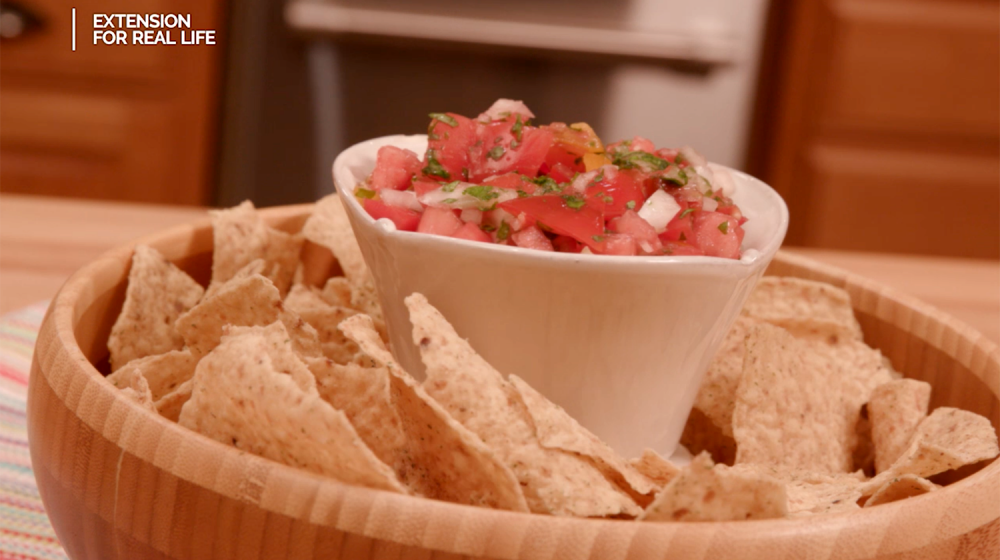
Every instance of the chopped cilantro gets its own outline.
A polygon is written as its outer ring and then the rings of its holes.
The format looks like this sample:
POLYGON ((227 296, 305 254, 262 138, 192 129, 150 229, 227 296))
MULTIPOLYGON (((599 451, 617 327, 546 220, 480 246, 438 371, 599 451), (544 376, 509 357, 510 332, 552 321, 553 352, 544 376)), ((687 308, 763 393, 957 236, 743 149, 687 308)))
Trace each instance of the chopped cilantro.
POLYGON ((480 200, 486 201, 500 197, 499 194, 492 187, 485 185, 478 185, 466 188, 461 192, 466 195, 471 196, 480 200))
POLYGON ((481 226, 480 224, 480 229, 485 232, 490 233, 495 231, 498 229, 494 226, 489 224, 482 224, 481 226))
POLYGON ((469 173, 468 168, 464 167, 461 170, 463 178, 467 181, 469 178, 469 173))
POLYGON ((562 198, 565 202, 568 207, 575 210, 579 210, 584 206, 586 202, 584 198, 574 195, 563 195, 562 198))
POLYGON ((448 125, 452 127, 458 127, 458 122, 455 118, 443 113, 430 113, 429 115, 431 119, 439 121, 448 125))
POLYGON ((604 241, 604 237, 600 235, 593 235, 592 238, 594 241, 599 243, 604 241))
POLYGON ((517 148, 520 145, 519 141, 515 139, 510 144, 510 149, 513 150, 517 148))
POLYGON ((614 199, 612 196, 608 195, 604 195, 602 198, 605 203, 608 204, 612 204, 614 203, 614 199))
POLYGON ((505 154, 505 150, 502 145, 498 145, 489 150, 487 155, 490 159, 499 160, 505 154))
POLYGON ((666 182, 678 186, 683 186, 687 184, 688 180, 687 174, 684 170, 677 166, 671 166, 662 173, 658 174, 661 182, 666 182))
POLYGON ((436 158, 434 153, 429 150, 427 156, 428 160, 427 164, 422 171, 425 175, 438 177, 447 180, 451 180, 451 175, 440 163, 436 158))
POLYGON ((694 211, 694 209, 692 208, 687 208, 680 213, 679 218, 683 218, 694 211))
POLYGON ((539 194, 549 194, 555 192, 561 192, 562 189, 559 187, 555 180, 547 176, 541 176, 530 180, 540 187, 539 194))
POLYGON ((372 199, 376 195, 376 191, 364 188, 359 187, 356 188, 354 193, 357 198, 372 199))
POLYGON ((600 182, 604 179, 605 171, 602 167, 599 172, 594 178, 591 182, 591 184, 596 184, 600 182))
POLYGON ((668 165, 668 161, 648 153, 640 151, 624 151, 616 153, 613 159, 613 164, 623 169, 627 169, 638 168, 647 172, 662 170, 666 169, 668 165))
POLYGON ((630 209, 634 209, 636 205, 636 201, 634 200, 629 200, 626 204, 626 208, 632 210, 630 209))
POLYGON ((526 198, 530 196, 526 191, 519 189, 517 189, 517 193, 519 198, 526 198))
POLYGON ((724 234, 727 234, 729 228, 728 224, 728 220, 723 222, 718 225, 718 229, 724 234))
POLYGON ((515 122, 511 129, 511 133, 515 136, 516 141, 520 142, 522 139, 522 134, 523 124, 521 120, 521 115, 517 114, 515 122))
POLYGON ((444 204, 452 204, 458 201, 454 198, 447 198, 441 201, 444 204))
POLYGON ((497 239, 500 241, 505 241, 509 236, 509 226, 506 221, 502 221, 497 232, 497 239))
POLYGON ((459 183, 458 181, 454 181, 449 183, 444 184, 441 188, 443 192, 449 193, 453 192, 458 185, 459 183))

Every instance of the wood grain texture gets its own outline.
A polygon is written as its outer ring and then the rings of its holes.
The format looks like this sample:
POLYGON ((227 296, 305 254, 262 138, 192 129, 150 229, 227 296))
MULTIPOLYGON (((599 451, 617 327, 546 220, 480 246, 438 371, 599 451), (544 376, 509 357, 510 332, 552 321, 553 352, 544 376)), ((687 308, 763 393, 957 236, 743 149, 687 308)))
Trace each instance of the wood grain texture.
MULTIPOLYGON (((858 512, 802 519, 728 523, 650 523, 559 518, 473 508, 353 487, 249 455, 179 427, 139 407, 107 383, 93 365, 105 357, 104 342, 121 304, 132 246, 125 246, 105 254, 70 278, 53 304, 39 334, 28 397, 29 441, 41 494, 60 540, 74 559, 311 559, 456 558, 553 559, 742 558, 989 558, 1000 553, 1000 462, 995 461, 938 492, 858 512)), ((869 342, 881 348, 908 375, 935 384, 934 406, 958 406, 988 415, 996 428, 1000 409, 1000 350, 978 332, 916 300, 895 293, 865 279, 790 254, 780 254, 769 271, 827 281, 848 288, 869 342)), ((205 220, 144 239, 197 277, 205 277, 212 244, 210 225, 205 220)), ((308 205, 265 210, 266 220, 289 231, 301 227, 308 205)))

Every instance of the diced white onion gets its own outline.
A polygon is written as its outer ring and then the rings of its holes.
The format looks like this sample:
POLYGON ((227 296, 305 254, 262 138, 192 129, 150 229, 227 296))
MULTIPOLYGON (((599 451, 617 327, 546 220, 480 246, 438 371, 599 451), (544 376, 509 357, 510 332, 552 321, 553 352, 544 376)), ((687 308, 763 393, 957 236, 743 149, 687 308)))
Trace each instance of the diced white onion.
POLYGON ((588 172, 577 175, 573 180, 571 184, 574 191, 580 193, 584 192, 591 183, 600 176, 604 180, 613 180, 618 170, 614 165, 607 164, 588 172))
POLYGON ((702 206, 704 211, 714 212, 718 207, 718 202, 713 198, 705 197, 703 201, 703 205, 702 206))
POLYGON ((378 193, 386 205, 404 208, 416 211, 422 211, 423 207, 418 200, 415 191, 399 191, 387 188, 382 190, 378 193))
POLYGON ((428 192, 418 197, 419 202, 425 205, 442 208, 487 210, 497 204, 511 200, 518 197, 516 190, 492 187, 492 193, 496 194, 496 198, 482 199, 463 193, 468 188, 481 186, 470 183, 460 183, 451 186, 447 192, 443 187, 428 192))
POLYGON ((460 217, 463 222, 474 223, 479 226, 482 222, 483 216, 483 211, 476 209, 465 209, 460 212, 460 217))
POLYGON ((695 166, 695 171, 710 183, 714 189, 715 182, 715 178, 712 170, 706 165, 701 165, 696 167, 695 166))
POLYGON ((689 146, 684 146, 679 151, 680 155, 694 167, 707 166, 707 159, 689 146))
POLYGON ((671 195, 662 190, 658 190, 648 198, 639 211, 638 215, 649 223, 658 234, 664 231, 671 220, 681 211, 681 207, 671 195))
POLYGON ((726 169, 720 168, 716 168, 714 173, 715 179, 713 183, 715 190, 720 192, 727 197, 732 197, 736 190, 736 184, 730 172, 726 169))
POLYGON ((522 101, 506 99, 501 98, 494 102, 493 105, 479 116, 479 121, 486 121, 502 119, 511 115, 520 114, 524 120, 531 119, 535 116, 522 101))

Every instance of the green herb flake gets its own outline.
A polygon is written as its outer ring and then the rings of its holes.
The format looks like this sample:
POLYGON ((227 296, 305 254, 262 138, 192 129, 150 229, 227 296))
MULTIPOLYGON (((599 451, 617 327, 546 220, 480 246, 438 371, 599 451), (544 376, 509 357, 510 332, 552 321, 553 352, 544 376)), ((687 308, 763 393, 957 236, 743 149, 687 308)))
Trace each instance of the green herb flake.
POLYGON ((457 202, 457 199, 453 198, 449 198, 442 200, 442 203, 445 204, 453 204, 457 202))
POLYGON ((516 190, 517 194, 519 198, 526 198, 530 196, 526 191, 519 189, 516 190))
POLYGON ((666 160, 645 152, 639 151, 621 151, 616 153, 612 163, 622 169, 627 169, 638 168, 644 171, 649 172, 663 170, 667 168, 669 164, 666 160))
POLYGON ((479 226, 481 230, 488 233, 492 233, 498 229, 494 226, 489 224, 483 224, 479 226))
MULTIPOLYGON (((515 122, 511 129, 511 132, 514 136, 517 142, 520 142, 522 139, 522 134, 523 124, 521 120, 521 116, 517 114, 515 122)), ((512 148, 514 147, 512 143, 512 148)))
POLYGON ((510 229, 508 224, 506 221, 502 221, 500 225, 496 235, 498 241, 505 241, 509 237, 510 229))
POLYGON ((485 185, 478 185, 466 188, 462 192, 462 194, 474 197, 480 200, 486 201, 500 197, 499 194, 492 187, 485 185))
POLYGON ((458 127, 458 122, 455 118, 443 113, 430 113, 429 115, 431 119, 439 121, 448 125, 449 126, 454 127, 458 127))
POLYGON ((563 199, 568 207, 572 209, 577 210, 581 209, 586 203, 585 199, 581 197, 574 195, 563 195, 561 198, 563 199))
POLYGON ((626 204, 626 208, 631 210, 635 208, 636 204, 636 200, 629 200, 626 204))
POLYGON ((451 175, 440 163, 432 152, 428 150, 428 160, 427 164, 422 171, 425 175, 438 177, 447 180, 451 180, 451 175))
POLYGON ((680 213, 679 218, 683 218, 694 211, 694 209, 692 208, 687 208, 680 213))
POLYGON ((498 145, 489 150, 487 154, 488 157, 493 160, 499 160, 505 154, 505 150, 502 145, 498 145))
POLYGON ((540 187, 539 190, 539 194, 549 194, 555 192, 561 192, 561 189, 553 178, 546 176, 542 176, 530 180, 540 187))
POLYGON ((360 187, 356 188, 354 193, 357 198, 369 199, 373 199, 376 195, 376 191, 364 188, 360 187))
POLYGON ((441 188, 443 192, 449 193, 453 192, 458 185, 459 185, 459 181, 454 181, 449 183, 443 184, 441 188))
POLYGON ((592 238, 594 241, 599 243, 604 241, 604 237, 600 235, 593 235, 592 238))
POLYGON ((728 220, 723 222, 718 225, 718 229, 724 234, 727 234, 729 229, 728 220))

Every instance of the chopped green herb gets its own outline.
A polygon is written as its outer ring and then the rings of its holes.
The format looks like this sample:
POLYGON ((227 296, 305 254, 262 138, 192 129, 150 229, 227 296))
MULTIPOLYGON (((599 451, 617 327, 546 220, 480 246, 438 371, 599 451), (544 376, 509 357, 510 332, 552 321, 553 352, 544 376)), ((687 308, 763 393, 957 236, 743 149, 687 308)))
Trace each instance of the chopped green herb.
POLYGON ((508 224, 506 221, 502 221, 497 232, 497 237, 498 241, 505 241, 509 236, 509 231, 510 229, 508 224))
POLYGON ((469 173, 468 168, 463 167, 461 171, 462 171, 462 173, 463 179, 467 181, 469 178, 469 173))
POLYGON ((600 235, 593 235, 592 238, 594 241, 599 243, 604 241, 604 237, 600 235))
POLYGON ((729 228, 728 224, 728 220, 723 222, 718 225, 718 229, 724 234, 727 234, 729 228))
POLYGON ((498 229, 494 226, 489 224, 482 224, 481 226, 480 224, 480 229, 485 232, 490 233, 495 231, 498 229))
POLYGON ((510 149, 513 150, 517 148, 520 144, 520 142, 519 141, 515 139, 510 144, 510 149))
POLYGON ((626 204, 626 208, 632 210, 630 209, 634 209, 636 205, 636 201, 634 200, 629 200, 626 204))
POLYGON ((579 210, 584 206, 586 202, 584 198, 574 195, 563 195, 562 198, 565 202, 567 206, 575 210, 579 210))
POLYGON ((521 120, 521 116, 517 114, 515 122, 511 129, 511 132, 515 138, 519 143, 522 139, 522 134, 523 124, 521 120))
POLYGON ((605 203, 608 204, 612 204, 614 203, 614 199, 612 196, 608 195, 604 195, 602 198, 605 203))
POLYGON ((605 171, 602 166, 599 172, 594 178, 591 182, 591 184, 596 184, 604 180, 605 171))
POLYGON ((495 160, 499 160, 505 154, 505 150, 502 145, 497 145, 490 150, 487 154, 488 158, 495 160))
POLYGON ((454 198, 448 198, 441 201, 444 204, 452 204, 458 201, 454 198))
POLYGON ((677 166, 671 166, 662 173, 658 174, 661 182, 667 182, 677 186, 682 186, 686 185, 688 181, 688 177, 684 170, 677 166))
POLYGON ((680 213, 679 218, 683 218, 694 211, 694 209, 692 208, 687 208, 680 213))
POLYGON ((436 158, 434 153, 429 150, 427 156, 428 160, 427 164, 422 171, 425 175, 438 177, 447 180, 451 180, 451 175, 440 163, 436 158))
POLYGON ((441 188, 443 192, 449 193, 453 192, 458 185, 459 185, 459 181, 454 181, 449 183, 444 184, 441 188))
POLYGON ((517 189, 517 193, 519 198, 526 198, 530 196, 526 191, 519 189, 517 189))
POLYGON ((612 163, 622 169, 627 169, 638 168, 647 172, 662 170, 666 169, 668 165, 668 161, 648 153, 640 151, 635 151, 631 152, 622 152, 616 153, 612 163))
POLYGON ((458 122, 455 118, 443 113, 430 113, 429 115, 431 119, 439 121, 448 125, 452 127, 458 127, 458 122))
POLYGON ((461 192, 466 195, 471 196, 480 200, 486 201, 500 197, 499 194, 492 187, 485 185, 478 185, 466 188, 461 192))
POLYGON ((376 191, 364 188, 359 187, 356 188, 354 193, 357 198, 372 199, 376 195, 376 191))
POLYGON ((538 194, 549 194, 555 192, 561 192, 561 189, 553 178, 546 176, 541 176, 530 180, 540 187, 538 194))

